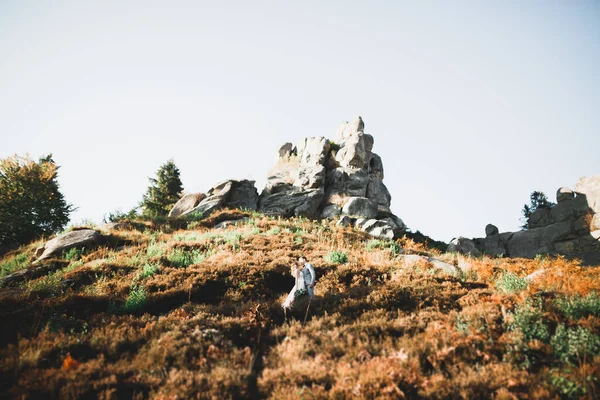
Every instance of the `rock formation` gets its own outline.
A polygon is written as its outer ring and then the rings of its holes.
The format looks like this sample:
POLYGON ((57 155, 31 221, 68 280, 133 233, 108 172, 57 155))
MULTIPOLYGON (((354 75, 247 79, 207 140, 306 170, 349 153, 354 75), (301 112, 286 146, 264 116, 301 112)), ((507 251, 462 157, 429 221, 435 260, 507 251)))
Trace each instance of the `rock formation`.
POLYGON ((402 220, 394 215, 390 209, 391 196, 383 181, 384 174, 382 160, 378 155, 372 152, 374 141, 372 136, 364 133, 364 123, 359 116, 355 121, 343 123, 338 130, 338 142, 333 142, 323 137, 314 137, 302 139, 296 146, 288 142, 279 149, 276 164, 270 173, 265 187, 260 196, 258 207, 264 213, 285 216, 303 216, 311 218, 334 218, 340 215, 347 216, 341 223, 346 225, 351 224, 375 236, 390 238, 403 232, 406 228, 402 220))
POLYGON ((550 209, 539 209, 532 213, 528 220, 529 229, 516 232, 498 233, 497 228, 491 224, 486 227, 486 237, 473 239, 474 245, 482 252, 491 255, 530 258, 546 254, 555 255, 560 254, 580 258, 587 263, 600 263, 600 175, 595 176, 580 178, 573 190, 566 188, 559 188, 556 195, 557 204, 550 209))
POLYGON ((198 215, 204 216, 221 207, 257 209, 266 214, 288 217, 297 216, 312 218, 335 218, 342 215, 346 217, 342 224, 354 226, 377 237, 391 238, 404 232, 406 228, 402 220, 393 214, 390 209, 391 196, 383 181, 384 174, 382 160, 373 150, 374 140, 372 136, 364 133, 364 123, 359 116, 355 121, 343 123, 338 130, 337 143, 322 137, 304 138, 295 145, 286 142, 278 151, 276 164, 270 172, 264 189, 259 197, 252 181, 226 181, 210 189, 206 195, 200 194, 185 195, 172 209, 170 217, 177 218, 198 215))
POLYGON ((244 180, 228 180, 218 184, 212 188, 205 194, 200 193, 185 195, 175 204, 168 217, 177 218, 189 218, 206 216, 216 209, 228 207, 229 208, 237 208, 251 210, 257 210, 258 193, 254 185, 254 181, 244 180))

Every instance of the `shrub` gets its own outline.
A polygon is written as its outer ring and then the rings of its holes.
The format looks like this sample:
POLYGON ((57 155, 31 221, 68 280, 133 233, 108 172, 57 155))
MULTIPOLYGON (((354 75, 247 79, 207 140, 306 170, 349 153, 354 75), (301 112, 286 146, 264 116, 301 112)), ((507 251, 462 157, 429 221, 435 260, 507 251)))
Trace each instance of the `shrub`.
POLYGON ((528 285, 528 281, 524 278, 522 278, 515 274, 510 272, 505 271, 495 282, 496 289, 504 293, 516 293, 521 291, 527 289, 528 285))
POLYGON ((159 257, 165 254, 165 244, 163 243, 155 243, 155 242, 148 246, 147 251, 147 256, 151 258, 158 257, 159 257))
POLYGON ((173 267, 181 268, 186 267, 190 265, 195 264, 202 262, 206 258, 206 254, 202 252, 198 249, 187 251, 183 249, 175 249, 166 257, 173 267))
POLYGON ((30 259, 27 253, 21 253, 1 263, 0 264, 0 277, 5 276, 14 272, 22 269, 29 265, 30 259))
POLYGON ((586 317, 590 315, 600 317, 600 297, 597 292, 590 292, 586 297, 581 297, 579 294, 571 297, 567 296, 561 297, 555 300, 554 305, 565 317, 569 318, 578 319, 586 317))
POLYGON ((347 253, 340 251, 332 251, 327 254, 325 258, 325 261, 335 264, 343 264, 347 262, 348 261, 348 257, 347 253))
POLYGON ((156 263, 145 263, 142 267, 142 271, 138 273, 139 280, 140 279, 145 279, 151 276, 152 276, 159 271, 160 267, 160 265, 156 263))
POLYGON ((600 338, 584 327, 571 327, 567 328, 561 323, 557 328, 555 333, 550 342, 554 350, 555 355, 563 362, 574 362, 581 361, 585 358, 589 359, 600 350, 600 338))
POLYGON ((172 207, 180 199, 180 193, 184 190, 180 178, 180 172, 173 160, 169 160, 158 169, 157 174, 157 179, 149 178, 151 184, 148 188, 140 205, 142 209, 142 215, 152 218, 161 217, 166 217, 172 207))
POLYGON ((144 308, 146 304, 147 300, 146 290, 145 290, 144 286, 133 284, 130 289, 131 289, 127 299, 123 307, 123 311, 129 313, 138 311, 144 308))
POLYGON ((274 227, 269 230, 270 231, 265 232, 265 235, 271 236, 275 235, 279 235, 277 234, 281 233, 281 229, 277 226, 274 227))
POLYGON ((49 235, 63 229, 69 220, 69 215, 74 209, 72 205, 66 203, 57 183, 57 172, 58 168, 50 155, 40 158, 37 163, 28 157, 20 157, 16 155, 0 161, 0 246, 20 244, 24 244, 44 235, 49 235))
POLYGON ((508 325, 508 329, 514 331, 518 331, 523 334, 524 338, 528 342, 532 341, 536 339, 541 341, 547 343, 550 336, 546 325, 544 324, 542 316, 542 307, 540 299, 528 299, 523 305, 517 305, 512 315, 513 319, 508 325))
POLYGON ((80 259, 82 254, 82 249, 74 248, 72 248, 67 251, 66 250, 63 254, 64 259, 68 261, 76 261, 80 259))
POLYGON ((402 248, 397 242, 391 241, 387 241, 376 239, 372 239, 367 242, 366 248, 369 252, 375 249, 384 249, 389 248, 394 256, 402 253, 402 248))

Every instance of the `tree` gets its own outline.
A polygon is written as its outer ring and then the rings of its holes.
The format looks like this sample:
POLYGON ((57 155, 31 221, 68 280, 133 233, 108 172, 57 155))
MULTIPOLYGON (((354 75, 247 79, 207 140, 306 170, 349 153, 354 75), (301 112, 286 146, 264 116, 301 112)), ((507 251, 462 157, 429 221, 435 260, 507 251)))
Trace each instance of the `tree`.
POLYGON ((529 229, 529 219, 530 215, 538 209, 549 209, 556 205, 556 204, 548 200, 547 196, 543 192, 539 191, 533 191, 530 196, 530 205, 525 204, 522 210, 522 216, 521 220, 523 229, 529 229))
POLYGON ((40 158, 37 163, 28 156, 24 157, 16 155, 0 160, 0 246, 12 246, 18 244, 24 244, 45 235, 49 235, 63 229, 69 220, 69 215, 74 209, 72 205, 66 203, 58 185, 57 178, 58 167, 50 155, 40 158))
POLYGON ((151 184, 148 188, 141 203, 142 211, 142 215, 147 217, 154 218, 161 216, 166 216, 175 203, 180 199, 180 195, 183 190, 182 183, 180 179, 180 172, 173 160, 169 160, 165 164, 161 165, 157 172, 157 179, 149 178, 151 184))

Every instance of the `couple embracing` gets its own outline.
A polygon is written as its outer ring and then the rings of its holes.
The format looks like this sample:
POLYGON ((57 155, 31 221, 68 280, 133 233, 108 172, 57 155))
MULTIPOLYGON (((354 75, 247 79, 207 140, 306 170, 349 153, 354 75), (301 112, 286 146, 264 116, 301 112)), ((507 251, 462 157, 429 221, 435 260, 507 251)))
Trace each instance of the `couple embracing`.
POLYGON ((294 286, 290 292, 282 306, 285 309, 290 309, 293 305, 294 300, 307 293, 310 299, 314 298, 314 288, 316 275, 313 267, 304 257, 300 257, 291 268, 291 273, 295 280, 294 286))

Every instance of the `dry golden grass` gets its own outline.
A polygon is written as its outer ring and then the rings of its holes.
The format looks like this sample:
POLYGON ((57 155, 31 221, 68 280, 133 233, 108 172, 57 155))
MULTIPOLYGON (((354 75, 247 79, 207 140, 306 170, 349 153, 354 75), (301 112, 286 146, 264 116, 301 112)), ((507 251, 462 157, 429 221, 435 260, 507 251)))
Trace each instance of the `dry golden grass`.
MULTIPOLYGON (((398 241, 404 252, 432 256, 464 268, 468 272, 458 276, 444 274, 426 263, 409 267, 388 248, 367 249, 368 235, 327 222, 274 218, 227 209, 189 229, 147 223, 114 233, 113 245, 91 251, 51 275, 0 290, 0 322, 3 328, 0 349, 0 384, 5 398, 149 398, 172 399, 203 398, 437 398, 597 398, 600 394, 600 357, 594 354, 576 357, 559 353, 552 339, 561 324, 568 329, 582 329, 600 341, 600 316, 594 312, 575 318, 562 312, 557 300, 592 294, 600 290, 600 273, 597 267, 585 267, 560 257, 535 260, 475 258, 440 253, 406 238, 398 241), (293 283, 289 266, 302 254, 313 264, 319 278, 314 301, 300 300, 286 317, 280 306, 293 283), (510 272, 518 288, 525 276, 540 270, 545 271, 516 291, 501 290, 501 278, 510 272), (349 262, 339 265, 325 261, 332 250, 347 253, 349 262), (218 230, 212 228, 219 221, 250 216, 244 223, 218 230), (542 335, 522 330, 539 322, 542 335), (542 307, 525 314, 533 300, 542 307), (525 328, 514 328, 527 316, 525 328)), ((34 245, 21 250, 31 252, 34 245)))

